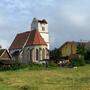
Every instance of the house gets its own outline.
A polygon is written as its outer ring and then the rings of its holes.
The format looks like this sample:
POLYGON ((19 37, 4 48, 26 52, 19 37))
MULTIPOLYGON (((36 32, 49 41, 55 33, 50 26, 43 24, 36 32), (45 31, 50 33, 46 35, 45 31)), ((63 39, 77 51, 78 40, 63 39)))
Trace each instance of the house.
POLYGON ((3 65, 8 65, 12 64, 12 58, 9 52, 5 49, 0 49, 0 66, 3 65))
POLYGON ((77 52, 77 46, 75 42, 65 42, 59 49, 63 57, 70 56, 72 54, 76 54, 77 52))
POLYGON ((90 47, 90 42, 80 42, 70 41, 72 42, 69 41, 67 42, 66 42, 58 49, 60 50, 63 57, 69 56, 77 54, 77 47, 80 45, 82 45, 86 48, 84 49, 89 49, 90 47))
POLYGON ((35 18, 34 18, 31 24, 31 29, 32 30, 21 33, 17 34, 9 49, 10 52, 13 57, 14 60, 17 60, 21 63, 27 64, 33 62, 37 62, 35 63, 42 61, 40 60, 49 59, 49 37, 48 28, 48 24, 46 20, 45 19, 41 20, 39 20, 35 18))

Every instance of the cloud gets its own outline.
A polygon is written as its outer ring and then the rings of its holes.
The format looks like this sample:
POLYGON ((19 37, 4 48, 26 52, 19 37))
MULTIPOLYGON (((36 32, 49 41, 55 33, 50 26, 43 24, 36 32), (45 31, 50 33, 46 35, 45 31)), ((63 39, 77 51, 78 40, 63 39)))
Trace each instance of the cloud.
POLYGON ((4 46, 5 44, 3 43, 7 43, 6 46, 6 47, 10 46, 10 44, 13 40, 15 36, 17 33, 25 31, 30 30, 30 24, 34 16, 35 17, 40 18, 44 18, 48 20, 49 26, 49 31, 51 39, 51 48, 58 47, 66 41, 71 40, 77 40, 77 41, 81 39, 90 40, 90 36, 89 38, 90 32, 90 0, 33 0, 1 0, 0 3, 0 32, 1 30, 0 36, 0 40, 4 40, 2 41, 0 41, 4 46))
POLYGON ((63 13, 63 16, 64 20, 70 22, 69 24, 70 24, 76 27, 86 27, 87 23, 88 23, 87 20, 88 17, 86 15, 82 15, 79 13, 72 12, 68 13, 63 13))
POLYGON ((9 46, 9 44, 7 40, 5 40, 1 39, 0 42, 0 46, 1 44, 2 48, 8 48, 9 46))
POLYGON ((78 15, 72 15, 70 18, 71 22, 77 26, 81 26, 85 25, 86 21, 86 18, 84 16, 78 15))

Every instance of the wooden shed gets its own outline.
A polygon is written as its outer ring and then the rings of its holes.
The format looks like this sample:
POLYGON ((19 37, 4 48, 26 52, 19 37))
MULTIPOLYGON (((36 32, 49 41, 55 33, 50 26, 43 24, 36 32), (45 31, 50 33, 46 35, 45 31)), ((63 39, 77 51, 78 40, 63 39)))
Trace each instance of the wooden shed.
POLYGON ((12 58, 8 51, 9 50, 4 49, 0 49, 0 66, 5 65, 11 65, 12 63, 12 58))

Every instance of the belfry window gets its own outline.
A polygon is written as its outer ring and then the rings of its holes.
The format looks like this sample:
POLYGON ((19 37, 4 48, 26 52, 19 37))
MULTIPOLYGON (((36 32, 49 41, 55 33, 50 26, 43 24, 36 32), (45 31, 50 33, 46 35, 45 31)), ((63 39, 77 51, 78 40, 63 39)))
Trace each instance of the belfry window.
POLYGON ((45 31, 45 27, 42 26, 42 31, 45 31))

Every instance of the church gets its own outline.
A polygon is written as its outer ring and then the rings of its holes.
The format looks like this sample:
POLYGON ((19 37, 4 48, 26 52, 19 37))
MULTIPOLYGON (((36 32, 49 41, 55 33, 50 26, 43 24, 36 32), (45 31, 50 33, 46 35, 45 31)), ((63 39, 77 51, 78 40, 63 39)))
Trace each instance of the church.
POLYGON ((33 62, 38 63, 43 60, 48 59, 49 59, 49 47, 50 49, 49 44, 49 38, 48 27, 48 23, 45 19, 39 20, 35 18, 34 17, 31 24, 31 27, 30 31, 28 31, 17 34, 9 49, 9 51, 13 58, 13 60, 17 60, 21 63, 23 63, 27 64, 33 62))

